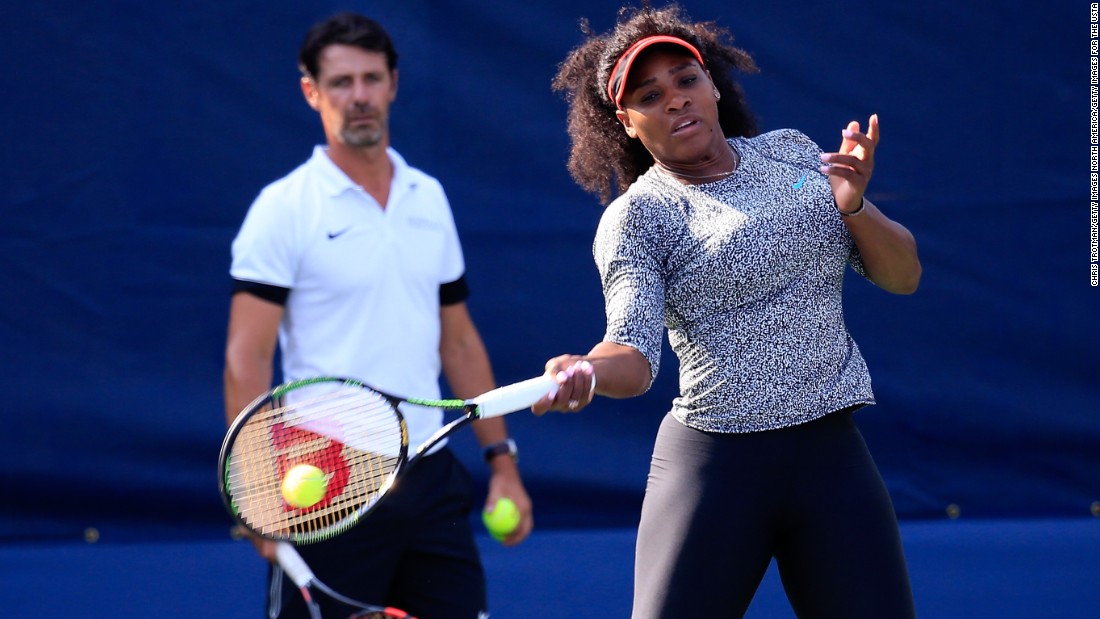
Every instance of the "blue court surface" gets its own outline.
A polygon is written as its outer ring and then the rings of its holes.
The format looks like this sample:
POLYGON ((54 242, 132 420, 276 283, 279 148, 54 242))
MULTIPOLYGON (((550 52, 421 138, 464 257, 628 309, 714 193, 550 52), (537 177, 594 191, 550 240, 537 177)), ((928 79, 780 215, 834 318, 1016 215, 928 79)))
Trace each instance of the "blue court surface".
MULTIPOLYGON (((10 619, 82 618, 87 619, 218 617, 225 619, 262 618, 263 569, 249 544, 225 539, 178 541, 112 541, 107 533, 98 543, 7 542, 0 547, 0 616, 10 619)), ((928 619, 1046 617, 1064 619, 1095 618, 1100 608, 1100 519, 908 522, 901 525, 920 617, 928 619)), ((629 617, 634 531, 627 529, 538 531, 521 547, 506 550, 487 537, 479 538, 489 574, 494 619, 583 618, 629 617)), ((773 565, 747 615, 750 619, 793 618, 773 565)))

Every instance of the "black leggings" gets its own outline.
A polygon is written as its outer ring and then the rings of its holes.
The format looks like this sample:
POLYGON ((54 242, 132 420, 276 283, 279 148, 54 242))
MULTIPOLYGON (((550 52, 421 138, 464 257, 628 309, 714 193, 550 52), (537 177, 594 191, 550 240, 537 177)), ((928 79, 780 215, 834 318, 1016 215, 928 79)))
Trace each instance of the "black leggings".
POLYGON ((793 428, 746 434, 715 434, 689 429, 668 415, 662 424, 655 444, 639 528, 635 568, 634 619, 667 619, 687 617, 743 617, 771 561, 775 557, 787 596, 798 618, 906 618, 916 616, 894 509, 884 484, 848 409, 793 428))

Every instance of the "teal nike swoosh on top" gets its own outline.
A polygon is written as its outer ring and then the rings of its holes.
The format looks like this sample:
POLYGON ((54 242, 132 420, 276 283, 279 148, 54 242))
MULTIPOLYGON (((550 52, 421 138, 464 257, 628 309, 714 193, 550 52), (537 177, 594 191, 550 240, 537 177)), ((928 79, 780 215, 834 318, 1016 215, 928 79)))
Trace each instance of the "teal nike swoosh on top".
POLYGON ((797 182, 791 184, 792 189, 801 189, 804 184, 807 177, 804 173, 797 182))

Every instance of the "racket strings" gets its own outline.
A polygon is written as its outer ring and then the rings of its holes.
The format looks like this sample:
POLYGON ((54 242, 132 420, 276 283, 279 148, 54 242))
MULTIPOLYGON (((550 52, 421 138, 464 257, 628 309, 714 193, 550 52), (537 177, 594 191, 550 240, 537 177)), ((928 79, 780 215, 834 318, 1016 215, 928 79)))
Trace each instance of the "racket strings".
POLYGON ((333 389, 331 385, 307 386, 267 403, 268 408, 254 413, 241 429, 231 452, 225 485, 239 516, 249 527, 268 536, 306 542, 327 538, 349 528, 391 484, 407 442, 404 424, 385 397, 358 387, 333 389), (326 494, 317 504, 301 508, 293 508, 284 499, 281 486, 287 471, 296 464, 310 464, 321 469, 326 475, 326 494))

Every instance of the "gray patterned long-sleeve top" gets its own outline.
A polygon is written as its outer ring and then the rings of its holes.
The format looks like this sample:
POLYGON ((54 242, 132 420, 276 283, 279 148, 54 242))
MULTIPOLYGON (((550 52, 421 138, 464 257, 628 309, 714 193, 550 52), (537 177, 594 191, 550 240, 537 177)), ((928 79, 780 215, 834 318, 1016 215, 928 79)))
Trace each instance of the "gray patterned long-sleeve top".
POLYGON ((838 213, 827 177, 819 172, 821 149, 805 135, 793 130, 778 130, 752 138, 734 138, 727 140, 741 158, 735 174, 712 183, 684 185, 652 167, 604 211, 592 249, 602 281, 607 317, 605 340, 635 348, 648 359, 653 377, 658 374, 664 325, 680 364, 680 395, 672 403, 672 414, 685 425, 704 431, 735 433, 769 430, 800 424, 848 406, 875 403, 867 366, 844 323, 841 292, 846 263, 864 275, 860 256, 838 213))

